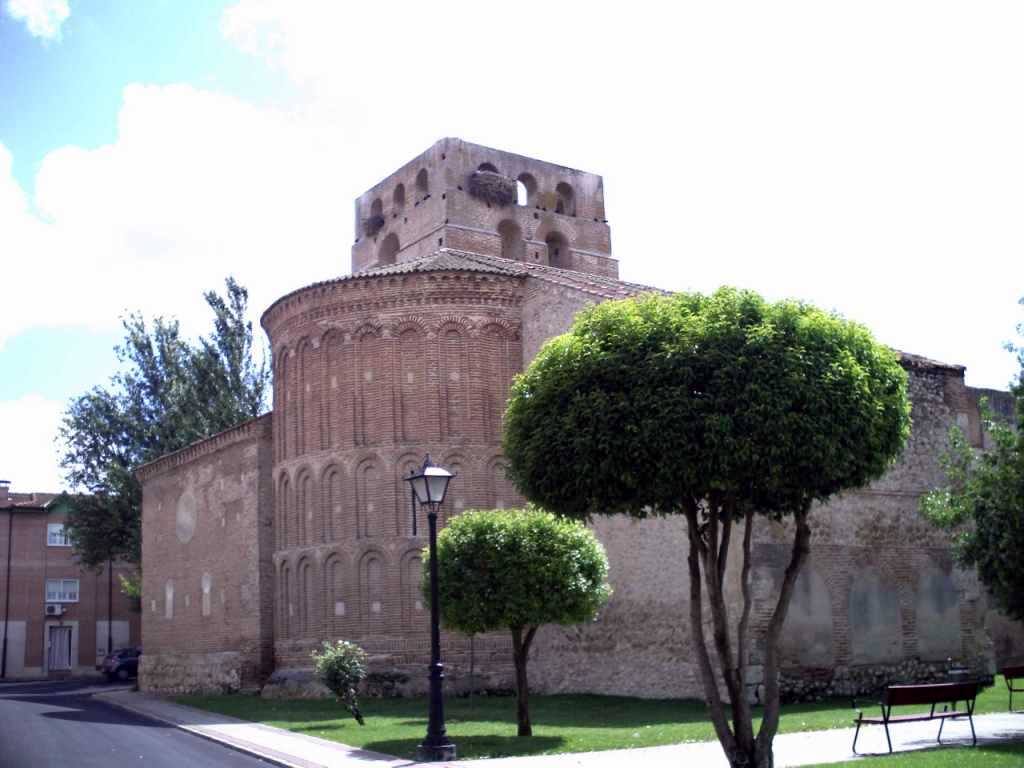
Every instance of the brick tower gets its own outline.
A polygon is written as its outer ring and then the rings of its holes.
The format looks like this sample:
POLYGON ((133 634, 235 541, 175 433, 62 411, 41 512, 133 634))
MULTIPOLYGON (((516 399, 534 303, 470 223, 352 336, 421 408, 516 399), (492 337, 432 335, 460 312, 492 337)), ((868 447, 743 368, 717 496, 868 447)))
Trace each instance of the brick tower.
POLYGON ((617 278, 618 265, 611 255, 610 230, 606 220, 601 176, 474 144, 455 138, 443 139, 361 195, 355 202, 355 242, 352 248, 352 272, 426 257, 441 247, 617 278))

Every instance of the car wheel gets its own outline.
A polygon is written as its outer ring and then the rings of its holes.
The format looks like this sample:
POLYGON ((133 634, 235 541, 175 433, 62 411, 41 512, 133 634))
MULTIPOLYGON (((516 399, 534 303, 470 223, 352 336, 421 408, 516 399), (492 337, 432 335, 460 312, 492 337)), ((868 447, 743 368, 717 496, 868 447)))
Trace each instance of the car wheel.
POLYGON ((127 681, 129 677, 129 673, 127 668, 122 667, 117 669, 116 676, 119 681, 127 681))

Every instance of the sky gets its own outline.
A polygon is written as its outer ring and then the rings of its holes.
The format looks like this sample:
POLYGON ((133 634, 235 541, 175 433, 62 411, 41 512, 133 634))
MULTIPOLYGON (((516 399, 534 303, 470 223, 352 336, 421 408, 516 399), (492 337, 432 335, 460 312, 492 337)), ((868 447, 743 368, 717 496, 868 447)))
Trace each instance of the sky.
POLYGON ((603 175, 613 246, 623 279, 669 289, 711 291, 724 283, 757 290, 771 299, 797 297, 861 322, 894 348, 966 366, 968 385, 1005 389, 1016 359, 1002 348, 1024 316, 1024 177, 1024 5, 1017 2, 644 2, 394 2, 387 4, 289 0, 0 0, 0 475, 19 491, 63 489, 57 429, 69 399, 107 381, 118 365, 114 352, 125 312, 177 317, 190 335, 206 332, 210 317, 201 296, 231 275, 250 290, 253 321, 280 295, 308 283, 349 272, 355 197, 442 137, 453 136, 603 175))

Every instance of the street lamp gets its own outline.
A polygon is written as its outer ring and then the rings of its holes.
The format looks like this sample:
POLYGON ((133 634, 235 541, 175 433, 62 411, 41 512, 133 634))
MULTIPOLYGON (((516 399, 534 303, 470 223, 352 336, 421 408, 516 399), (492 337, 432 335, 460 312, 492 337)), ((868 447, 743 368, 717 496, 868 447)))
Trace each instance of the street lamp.
POLYGON ((420 759, 427 761, 440 761, 455 760, 456 748, 447 736, 444 724, 442 689, 444 674, 440 654, 439 604, 438 589, 438 566, 436 552, 436 527, 438 509, 444 501, 449 483, 454 475, 443 468, 435 466, 428 453, 418 473, 413 470, 405 480, 409 482, 416 499, 421 506, 426 506, 428 511, 431 607, 431 660, 429 670, 430 689, 429 698, 429 720, 426 738, 419 747, 420 759))

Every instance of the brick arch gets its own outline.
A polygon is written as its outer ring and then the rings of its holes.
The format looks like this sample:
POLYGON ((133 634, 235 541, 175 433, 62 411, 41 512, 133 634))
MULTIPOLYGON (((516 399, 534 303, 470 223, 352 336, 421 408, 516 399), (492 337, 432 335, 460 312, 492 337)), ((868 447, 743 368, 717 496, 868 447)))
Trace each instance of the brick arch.
POLYGON ((351 488, 351 481, 341 463, 333 460, 324 467, 320 475, 320 520, 321 542, 328 543, 355 538, 350 518, 347 514, 351 507, 346 498, 346 489, 351 488))
POLYGON ((439 512, 438 527, 442 527, 446 522, 463 511, 481 505, 473 483, 475 479, 470 460, 460 451, 449 451, 440 463, 443 467, 456 474, 456 478, 451 481, 446 499, 439 512))
POLYGON ((279 567, 277 583, 278 587, 279 619, 279 632, 281 637, 286 638, 291 636, 292 630, 293 599, 292 594, 292 568, 287 559, 282 559, 279 567))
POLYGON ((449 327, 465 332, 467 335, 474 329, 475 325, 471 319, 462 315, 454 315, 450 314, 437 317, 434 321, 432 326, 435 333, 439 333, 449 327))
POLYGON ((394 364, 397 380, 395 386, 397 417, 398 441, 405 443, 416 443, 425 440, 431 430, 431 416, 435 408, 429 407, 428 379, 434 341, 430 339, 424 323, 407 319, 395 325, 394 337, 395 357, 394 364))
POLYGON ((379 537, 385 535, 384 522, 384 510, 390 507, 387 489, 388 484, 386 469, 387 464, 380 455, 373 453, 362 454, 356 463, 353 477, 356 501, 355 507, 356 531, 356 538, 361 539, 379 537))
POLYGON ((337 632, 351 609, 351 588, 353 580, 348 559, 339 550, 332 550, 328 554, 322 567, 322 591, 325 601, 324 609, 325 621, 325 629, 329 628, 337 632))
POLYGON ((315 477, 313 470, 309 465, 304 464, 296 470, 294 483, 295 487, 292 519, 294 527, 292 535, 293 546, 304 547, 313 543, 312 530, 315 524, 314 514, 317 500, 315 477))
POLYGON ((446 319, 439 323, 436 337, 439 392, 440 397, 441 433, 444 438, 458 440, 469 438, 471 434, 471 383, 470 362, 471 344, 469 338, 471 325, 446 319))
POLYGON ((316 590, 317 575, 315 558, 308 555, 303 555, 298 559, 295 570, 296 584, 296 606, 298 634, 303 637, 310 637, 319 634, 319 624, 317 611, 316 590))
POLYGON ((577 234, 576 230, 570 221, 563 218, 549 215, 545 215, 540 221, 537 227, 534 231, 531 239, 538 242, 544 242, 551 233, 560 233, 566 240, 571 248, 576 240, 577 234))
POLYGON ((498 454, 491 457, 486 463, 485 474, 488 496, 486 505, 490 508, 511 508, 517 506, 521 500, 512 483, 505 474, 507 460, 503 455, 498 454))
POLYGON ((289 517, 291 513, 292 500, 291 495, 291 480, 287 470, 282 470, 278 476, 275 510, 275 515, 277 526, 277 549, 284 550, 288 548, 289 524, 289 517))
POLYGON ((315 349, 309 337, 302 337, 296 344, 294 353, 295 365, 295 394, 293 406, 291 409, 296 455, 303 455, 310 450, 306 425, 319 422, 316 399, 318 393, 314 390, 315 378, 315 371, 318 367, 319 350, 315 349))
POLYGON ((385 326, 395 336, 406 330, 412 329, 427 334, 432 330, 432 325, 425 316, 415 315, 399 317, 385 326))
POLYGON ((353 335, 354 343, 354 391, 356 395, 356 442, 360 445, 377 445, 391 441, 393 437, 393 422, 392 413, 393 401, 392 340, 388 337, 382 324, 366 322, 359 326, 353 335))
POLYGON ((346 354, 345 333, 340 328, 332 327, 325 331, 319 339, 321 368, 320 387, 321 416, 320 421, 321 428, 320 443, 322 448, 328 449, 345 446, 345 394, 351 391, 346 375, 349 367, 346 363, 346 354))
POLYGON ((389 560, 384 550, 380 547, 372 546, 363 549, 359 556, 357 574, 360 600, 359 614, 368 630, 382 629, 384 625, 385 601, 390 593, 387 587, 387 575, 389 571, 389 560))
POLYGON ((367 335, 383 335, 384 324, 380 322, 371 320, 365 320, 353 328, 350 334, 353 341, 358 340, 367 335))
POLYGON ((286 395, 287 363, 288 351, 287 345, 281 345, 273 356, 273 381, 274 441, 275 451, 278 462, 286 457, 287 412, 286 395))
MULTIPOLYGON (((399 455, 395 462, 395 529, 398 536, 408 537, 413 535, 412 517, 413 513, 411 495, 411 489, 405 479, 409 474, 409 469, 418 469, 422 466, 423 458, 423 453, 412 451, 407 451, 399 455)), ((417 523, 417 535, 421 536, 425 535, 425 520, 419 519, 417 523)), ((420 511, 417 506, 415 514, 419 515, 420 511)))
POLYGON ((502 420, 514 374, 521 370, 522 350, 516 333, 507 323, 491 320, 482 325, 473 346, 477 360, 475 366, 481 372, 478 377, 477 410, 482 420, 481 426, 483 439, 488 442, 500 443, 502 436, 502 420))
POLYGON ((405 551, 400 558, 400 580, 401 612, 403 623, 408 624, 415 622, 422 623, 429 615, 429 606, 425 604, 420 591, 421 574, 420 570, 423 554, 422 548, 412 548, 405 551))

